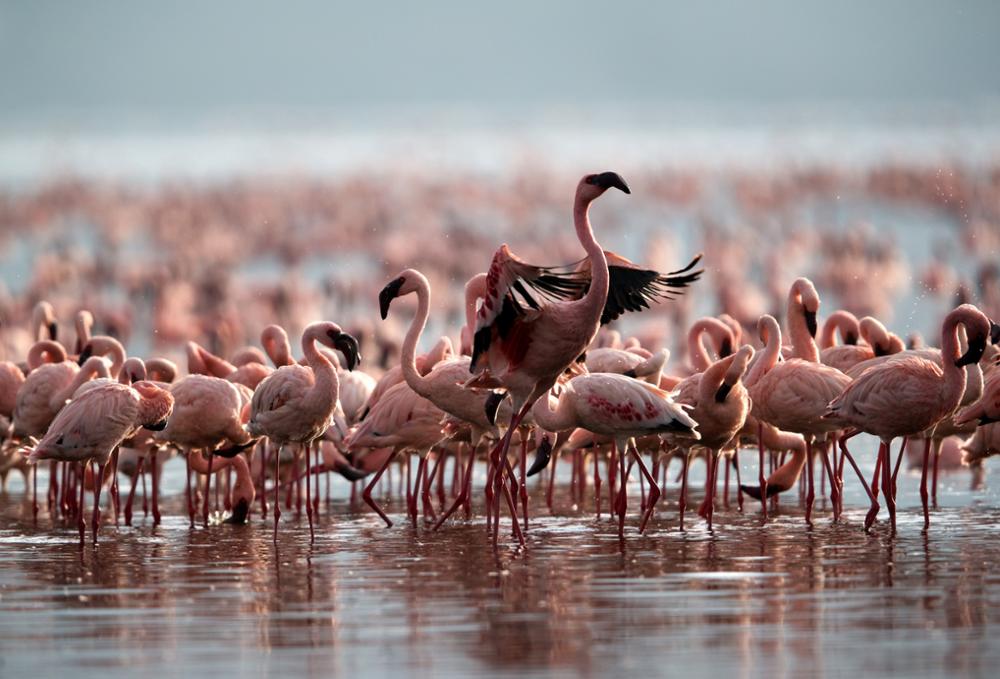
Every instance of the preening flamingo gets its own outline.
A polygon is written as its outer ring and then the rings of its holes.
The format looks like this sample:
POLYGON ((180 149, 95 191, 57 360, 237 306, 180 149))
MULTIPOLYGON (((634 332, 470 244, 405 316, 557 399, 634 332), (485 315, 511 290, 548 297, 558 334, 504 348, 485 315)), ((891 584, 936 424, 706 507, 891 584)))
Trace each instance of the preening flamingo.
MULTIPOLYGON (((881 444, 879 454, 882 476, 882 486, 892 525, 895 529, 895 499, 892 487, 889 448, 891 441, 898 437, 914 436, 930 429, 947 416, 951 415, 959 405, 966 387, 966 366, 978 363, 985 350, 990 333, 990 320, 974 306, 966 304, 960 306, 948 314, 942 326, 941 365, 929 359, 906 353, 868 368, 852 382, 842 394, 830 403, 825 419, 841 427, 854 428, 841 441, 841 448, 847 454, 846 440, 858 433, 867 432, 880 438, 881 444), (970 346, 965 354, 961 354, 957 328, 964 325, 970 346)), ((922 470, 921 491, 926 527, 929 523, 926 480, 928 466, 926 454, 922 470)), ((874 521, 880 507, 872 496, 872 505, 865 522, 866 530, 874 521)))
MULTIPOLYGON (((347 361, 347 369, 354 370, 360 358, 356 339, 343 331, 335 323, 317 322, 309 325, 302 334, 301 345, 308 367, 296 364, 283 366, 274 371, 259 384, 253 395, 248 430, 252 436, 265 436, 279 448, 290 443, 300 444, 306 449, 306 466, 307 512, 310 528, 310 539, 314 539, 309 477, 309 446, 326 431, 338 400, 339 383, 333 363, 317 349, 317 343, 342 351, 347 361)), ((274 540, 276 544, 280 509, 278 505, 278 477, 279 455, 275 456, 275 477, 274 540)))
POLYGON ((94 484, 94 508, 92 518, 93 541, 96 545, 100 516, 100 496, 105 470, 112 452, 124 439, 141 426, 160 427, 169 416, 174 402, 170 393, 148 382, 139 382, 130 386, 109 382, 88 391, 72 401, 56 415, 46 434, 29 454, 28 459, 34 463, 47 459, 81 463, 79 520, 80 542, 84 543, 83 496, 83 466, 92 461, 98 465, 94 484))

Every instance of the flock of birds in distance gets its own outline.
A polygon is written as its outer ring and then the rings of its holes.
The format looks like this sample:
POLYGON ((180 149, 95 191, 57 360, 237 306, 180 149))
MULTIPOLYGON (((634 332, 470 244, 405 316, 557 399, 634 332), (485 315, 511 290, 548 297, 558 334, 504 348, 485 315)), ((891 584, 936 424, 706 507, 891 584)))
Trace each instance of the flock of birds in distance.
POLYGON ((689 365, 667 370, 669 351, 622 339, 601 326, 679 294, 698 280, 700 255, 681 270, 660 274, 601 248, 590 223, 589 208, 609 188, 631 193, 618 173, 585 175, 577 186, 573 209, 575 233, 587 257, 567 266, 530 265, 502 244, 486 271, 467 281, 459 349, 445 336, 426 353, 416 354, 431 308, 430 282, 418 270, 406 269, 385 285, 378 297, 383 320, 396 299, 416 296, 417 312, 403 340, 400 361, 376 379, 365 373, 357 339, 333 322, 312 322, 301 335, 302 360, 296 361, 283 327, 270 324, 260 335, 261 348, 248 346, 226 360, 188 341, 186 377, 168 359, 129 357, 117 338, 91 334, 93 315, 79 311, 73 352, 59 343, 54 309, 44 301, 36 304, 32 322, 36 340, 23 362, 0 362, 0 417, 5 418, 0 473, 23 472, 35 521, 43 504, 52 518, 77 522, 81 546, 85 543, 85 490, 93 490, 91 525, 94 544, 102 523, 101 494, 107 485, 114 522, 120 521, 119 472, 132 478, 122 514, 130 525, 137 488, 150 477, 153 524, 161 522, 158 498, 163 461, 176 454, 186 458, 186 500, 190 523, 209 522, 213 485, 229 523, 247 523, 258 504, 262 520, 272 514, 276 542, 283 505, 306 513, 312 538, 320 504, 320 477, 336 473, 391 527, 377 492, 387 470, 402 464, 407 520, 439 528, 460 511, 470 519, 477 462, 485 464, 484 505, 487 529, 496 545, 506 513, 513 538, 523 544, 530 508, 527 477, 542 474, 546 503, 551 509, 559 458, 572 464, 569 492, 579 504, 590 486, 594 510, 600 518, 606 483, 608 510, 623 535, 629 511, 629 478, 637 467, 641 499, 634 518, 641 533, 663 501, 668 468, 675 458, 680 462, 679 527, 683 530, 691 459, 704 459, 708 469, 699 513, 711 528, 716 504, 729 502, 729 475, 734 469, 740 510, 746 495, 760 503, 761 514, 803 476, 806 523, 811 524, 817 485, 828 491, 833 521, 841 520, 845 467, 849 465, 871 502, 863 527, 870 530, 880 510, 880 492, 895 530, 896 481, 904 448, 893 463, 892 442, 922 447, 921 494, 925 530, 930 520, 928 497, 936 492, 941 442, 951 435, 971 436, 978 451, 1000 448, 1000 327, 975 306, 961 303, 941 323, 940 348, 910 348, 872 315, 859 320, 844 309, 831 313, 818 333, 819 294, 810 279, 797 278, 788 294, 785 330, 771 314, 759 317, 760 350, 742 342, 742 326, 727 316, 701 318, 689 327, 689 365), (866 475, 852 456, 848 442, 861 432, 881 440, 874 470, 866 475), (759 470, 756 485, 741 483, 737 452, 747 446, 757 447, 759 470), (37 465, 48 465, 48 488, 40 500, 37 465), (720 467, 724 470, 724 496, 717 497, 720 467))

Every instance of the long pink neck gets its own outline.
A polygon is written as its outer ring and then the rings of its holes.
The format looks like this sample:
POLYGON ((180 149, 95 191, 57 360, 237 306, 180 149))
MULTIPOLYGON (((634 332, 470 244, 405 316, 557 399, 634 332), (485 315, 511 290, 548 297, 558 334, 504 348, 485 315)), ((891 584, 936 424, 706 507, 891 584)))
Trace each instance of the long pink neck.
POLYGON ((838 332, 842 340, 846 343, 848 338, 851 337, 856 341, 860 333, 859 323, 856 317, 852 314, 844 310, 838 310, 828 317, 822 328, 819 341, 819 348, 824 349, 835 346, 838 332))
POLYGON ((66 352, 62 345, 56 342, 48 340, 41 340, 32 345, 27 357, 28 366, 30 370, 34 370, 46 362, 57 363, 65 361, 67 357, 66 352))
POLYGON ((478 300, 485 297, 487 293, 487 280, 488 278, 486 273, 478 273, 467 281, 465 288, 465 315, 466 327, 470 333, 475 333, 477 306, 478 300))
POLYGON ((967 380, 967 374, 965 368, 960 368, 955 364, 961 355, 961 347, 958 335, 958 326, 961 321, 954 312, 948 316, 942 329, 942 346, 941 355, 944 378, 942 385, 941 400, 940 399, 942 413, 951 413, 959 406, 966 388, 967 380))
POLYGON ((578 192, 575 202, 573 212, 575 229, 578 239, 589 257, 591 268, 591 283, 586 295, 578 302, 592 314, 595 320, 595 331, 607 300, 609 289, 609 274, 606 256, 600 245, 595 239, 589 217, 589 208, 592 200, 583 196, 578 192))
POLYGON ((577 427, 577 420, 572 400, 576 395, 567 388, 561 393, 555 411, 550 409, 551 398, 547 395, 537 400, 532 407, 532 414, 537 425, 543 430, 556 433, 566 431, 577 427))
POLYGON ((773 317, 765 316, 760 321, 765 332, 767 341, 763 350, 757 354, 757 358, 744 380, 744 384, 748 387, 755 384, 759 379, 776 365, 780 356, 782 339, 779 325, 773 317))
POLYGON ((793 288, 789 296, 787 322, 795 357, 812 362, 819 362, 819 352, 814 339, 810 333, 806 323, 805 314, 806 310, 802 302, 801 297, 796 288, 793 288))
POLYGON ((95 378, 110 378, 110 373, 104 359, 96 356, 89 357, 76 373, 68 385, 54 394, 51 400, 52 405, 57 409, 61 408, 67 400, 71 398, 78 388, 83 384, 95 378))
POLYGON ((416 314, 404 339, 401 352, 401 366, 404 378, 410 388, 422 396, 426 396, 429 389, 428 379, 419 372, 416 363, 416 346, 429 318, 430 294, 430 287, 425 277, 411 272, 409 276, 414 277, 417 282, 416 294, 418 299, 418 305, 416 314))
POLYGON ((308 329, 302 336, 301 344, 304 356, 308 365, 313 371, 315 378, 315 382, 309 393, 309 400, 316 401, 325 407, 328 401, 335 405, 339 397, 339 382, 332 362, 317 349, 315 331, 308 329))
POLYGON ((708 355, 703 343, 703 338, 706 333, 711 339, 717 353, 721 353, 721 347, 726 340, 731 338, 732 331, 722 322, 714 318, 702 318, 695 322, 690 329, 688 335, 688 347, 689 359, 693 368, 699 372, 705 371, 711 364, 713 359, 708 355))

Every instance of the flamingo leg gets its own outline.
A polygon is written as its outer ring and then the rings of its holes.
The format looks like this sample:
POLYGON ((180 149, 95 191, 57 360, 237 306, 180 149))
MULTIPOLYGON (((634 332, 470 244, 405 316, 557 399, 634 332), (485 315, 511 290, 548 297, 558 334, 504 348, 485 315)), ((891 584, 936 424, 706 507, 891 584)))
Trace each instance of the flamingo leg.
POLYGON ((762 515, 762 521, 767 521, 767 480, 765 474, 765 450, 763 440, 763 422, 759 420, 758 427, 759 470, 759 486, 761 495, 762 515))
MULTIPOLYGON (((317 470, 313 492, 312 503, 313 501, 313 513, 315 518, 318 519, 319 515, 320 487, 320 474, 317 470)), ((320 449, 321 444, 319 440, 314 442, 315 461, 316 459, 317 468, 322 466, 321 452, 320 449)), ((309 465, 309 460, 307 454, 307 468, 309 465)), ((329 475, 327 472, 327 479, 329 479, 329 475)))
POLYGON ((936 509, 938 505, 937 497, 939 464, 940 454, 941 439, 936 439, 933 444, 933 467, 931 493, 931 502, 936 509))
POLYGON ((459 507, 463 505, 471 493, 471 483, 473 474, 476 455, 476 450, 474 447, 470 452, 466 470, 460 492, 450 508, 441 516, 434 526, 432 530, 437 531, 443 524, 459 507))
POLYGON ((274 518, 273 543, 277 546, 278 527, 281 514, 279 490, 280 486, 280 459, 281 448, 280 445, 274 453, 275 460, 274 465, 274 505, 273 510, 274 518))
POLYGON ((119 494, 118 477, 117 468, 118 470, 119 447, 116 446, 112 454, 109 467, 111 474, 111 483, 109 491, 111 497, 115 524, 117 527, 119 518, 119 506, 120 502, 119 494))
POLYGON ((601 491, 601 478, 599 469, 600 467, 600 456, 598 453, 598 449, 595 447, 593 454, 593 470, 594 494, 596 514, 598 520, 600 519, 601 513, 601 502, 602 498, 601 491))
POLYGON ((901 464, 909 439, 904 437, 902 444, 899 451, 892 475, 891 482, 891 486, 893 498, 895 501, 896 495, 897 483, 897 479, 901 464))
POLYGON ((144 518, 149 516, 149 506, 148 501, 146 477, 143 473, 145 464, 145 456, 141 456, 139 462, 140 474, 140 478, 142 486, 143 496, 143 505, 144 518))
POLYGON ((136 470, 132 477, 130 491, 125 504, 124 511, 124 522, 126 526, 131 526, 132 518, 132 508, 135 494, 138 484, 139 479, 142 474, 144 457, 139 457, 136 470))
POLYGON ((157 461, 157 450, 155 446, 150 450, 151 462, 152 488, 151 487, 152 497, 152 508, 153 522, 154 526, 160 525, 161 517, 158 502, 158 494, 159 490, 158 486, 157 461))
MULTIPOLYGON (((413 489, 413 481, 411 477, 411 471, 412 455, 407 453, 405 462, 406 488, 406 493, 407 515, 415 529, 417 522, 417 516, 416 493, 413 489)), ((423 460, 422 457, 418 465, 418 470, 416 484, 419 488, 420 478, 420 473, 423 460)))
POLYGON ((727 463, 724 464, 724 483, 723 506, 727 509, 730 505, 729 499, 730 491, 730 466, 727 459, 727 463))
POLYGON ((737 504, 738 512, 743 513, 743 498, 742 485, 740 476, 739 455, 739 449, 738 444, 734 451, 733 458, 733 465, 735 470, 737 494, 737 504))
POLYGON ((640 523, 639 529, 640 535, 644 532, 653 513, 654 506, 661 497, 661 490, 656 482, 657 470, 656 466, 658 457, 654 457, 653 468, 652 474, 645 466, 638 451, 633 444, 632 450, 636 457, 640 472, 646 479, 650 486, 649 494, 645 511, 640 523))
MULTIPOLYGON (((423 472, 424 479, 421 492, 422 508, 424 515, 424 523, 436 521, 436 514, 433 508, 433 503, 431 499, 431 489, 439 468, 443 455, 439 454, 432 468, 426 461, 423 472)), ((420 474, 418 469, 418 479, 420 474)))
POLYGON ((305 491, 306 511, 310 534, 310 545, 314 544, 315 540, 314 521, 314 513, 315 509, 313 503, 311 477, 311 464, 310 455, 312 442, 308 442, 303 444, 305 460, 305 491))
POLYGON ((618 460, 620 477, 619 486, 619 490, 617 496, 617 503, 615 508, 618 513, 619 537, 623 537, 625 519, 627 511, 627 471, 625 462, 626 450, 618 450, 617 442, 613 443, 618 460))
POLYGON ((33 522, 37 525, 37 519, 39 508, 37 497, 37 465, 35 468, 31 469, 32 479, 33 522))
POLYGON ((879 510, 879 505, 877 501, 877 497, 864 476, 847 447, 847 441, 860 432, 854 431, 840 438, 839 442, 839 446, 842 452, 842 457, 846 459, 850 463, 871 501, 871 506, 866 516, 864 527, 866 531, 869 530, 876 517, 879 510))
POLYGON ((877 499, 881 482, 882 458, 881 446, 877 455, 875 467, 872 479, 870 485, 873 495, 877 499))
POLYGON ((920 494, 924 518, 924 531, 928 530, 930 524, 929 517, 928 494, 927 480, 931 438, 925 438, 924 445, 920 489, 920 494))
POLYGON ((894 532, 896 527, 895 512, 895 500, 892 488, 891 461, 890 453, 891 449, 890 445, 891 441, 888 441, 883 444, 882 453, 883 458, 882 469, 883 494, 885 497, 887 508, 890 518, 890 526, 894 532))
POLYGON ((261 494, 260 492, 262 519, 267 519, 268 507, 265 490, 266 486, 266 469, 268 460, 267 453, 267 445, 263 442, 258 442, 257 447, 260 453, 260 482, 261 494))
POLYGON ((102 465, 95 462, 96 470, 94 481, 94 505, 92 515, 92 522, 93 544, 97 546, 100 520, 101 515, 100 508, 100 497, 104 479, 105 469, 108 465, 102 465))
POLYGON ((523 529, 526 533, 528 529, 529 513, 528 505, 529 499, 526 482, 528 437, 526 431, 522 435, 520 465, 519 471, 520 497, 522 511, 523 529))
POLYGON ((372 479, 366 486, 362 493, 362 497, 365 503, 378 513, 385 523, 387 528, 393 525, 392 521, 388 518, 383 510, 371 496, 371 492, 397 455, 397 450, 392 452, 372 479))
POLYGON ((83 509, 85 498, 85 484, 83 480, 85 479, 85 466, 88 462, 79 462, 79 473, 80 479, 79 483, 80 489, 79 511, 77 513, 78 528, 80 541, 80 548, 83 548, 85 543, 85 523, 83 509))
POLYGON ((190 455, 194 453, 189 450, 185 456, 186 464, 186 497, 187 501, 190 525, 190 528, 194 528, 195 509, 193 496, 191 486, 191 478, 190 455))
POLYGON ((688 478, 688 467, 689 459, 686 451, 682 452, 681 488, 679 502, 679 530, 684 531, 684 515, 686 507, 688 478))
POLYGON ((835 471, 829 457, 829 452, 825 443, 822 451, 823 457, 824 469, 831 480, 830 497, 833 514, 834 523, 839 519, 839 510, 840 492, 835 471))
POLYGON ((208 467, 204 492, 205 494, 203 506, 203 527, 207 529, 210 509, 209 503, 210 493, 210 484, 213 473, 214 452, 210 450, 209 452, 208 467))
POLYGON ((807 488, 805 514, 805 521, 808 527, 812 527, 811 515, 815 497, 814 467, 813 450, 813 441, 812 436, 806 436, 806 444, 807 488))
POLYGON ((56 500, 59 496, 59 484, 58 477, 59 463, 54 460, 50 462, 49 486, 47 498, 47 505, 49 513, 54 516, 55 504, 56 500))

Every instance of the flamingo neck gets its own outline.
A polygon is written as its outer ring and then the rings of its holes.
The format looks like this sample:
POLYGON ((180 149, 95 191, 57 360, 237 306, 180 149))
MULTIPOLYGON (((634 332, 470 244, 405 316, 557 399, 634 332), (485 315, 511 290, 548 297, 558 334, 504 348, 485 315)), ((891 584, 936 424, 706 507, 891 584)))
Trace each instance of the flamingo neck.
POLYGON ((941 404, 944 412, 949 413, 955 410, 960 403, 966 389, 967 375, 965 368, 956 366, 956 361, 961 357, 961 346, 958 336, 958 330, 959 320, 949 316, 942 329, 942 340, 941 359, 944 378, 943 380, 941 404))
POLYGON ((404 378, 410 388, 422 396, 426 396, 428 388, 428 380, 418 369, 416 362, 416 346, 429 318, 430 294, 430 288, 426 278, 420 276, 416 278, 417 284, 416 294, 418 299, 417 311, 404 339, 401 351, 401 366, 404 378))
POLYGON ((588 291, 581 301, 587 308, 592 310, 598 322, 608 297, 609 285, 609 275, 607 259, 605 253, 595 238, 589 217, 589 210, 592 199, 582 196, 578 193, 574 205, 573 215, 576 234, 590 261, 591 269, 591 281, 588 291))
POLYGON ((762 351, 757 354, 758 358, 754 362, 744 380, 744 385, 749 386, 754 384, 777 364, 781 351, 781 333, 776 321, 767 324, 767 342, 762 351))
POLYGON ((339 382, 332 362, 316 348, 316 337, 314 331, 308 329, 302 336, 301 345, 306 362, 314 373, 315 381, 311 390, 311 395, 319 394, 325 401, 328 396, 335 405, 339 397, 339 382))
POLYGON ((62 345, 56 342, 47 340, 41 340, 32 345, 27 357, 27 363, 30 371, 39 367, 46 362, 53 363, 59 363, 65 361, 67 358, 66 352, 62 345))
POLYGON ((808 329, 805 318, 806 310, 797 291, 793 288, 789 296, 787 322, 794 352, 794 357, 815 363, 819 363, 819 352, 815 341, 808 329))
POLYGON ((568 387, 563 391, 558 399, 556 409, 552 410, 550 406, 551 398, 547 395, 536 400, 532 407, 532 414, 537 425, 543 430, 555 433, 561 432, 576 428, 577 422, 572 402, 575 395, 568 387))

